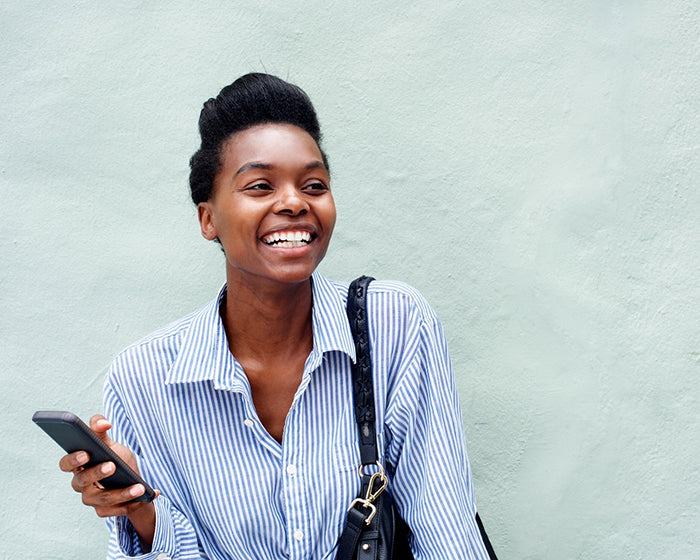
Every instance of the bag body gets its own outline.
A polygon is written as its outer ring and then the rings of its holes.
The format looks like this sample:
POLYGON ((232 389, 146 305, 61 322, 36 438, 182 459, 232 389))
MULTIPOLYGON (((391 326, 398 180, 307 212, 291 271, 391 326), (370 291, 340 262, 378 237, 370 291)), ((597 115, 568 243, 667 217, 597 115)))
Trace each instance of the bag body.
POLYGON ((408 544, 409 528, 400 516, 389 491, 386 490, 386 476, 381 470, 385 485, 371 498, 372 481, 377 475, 363 477, 364 481, 362 496, 354 500, 349 510, 346 525, 340 539, 336 560, 413 560, 413 555, 408 544))

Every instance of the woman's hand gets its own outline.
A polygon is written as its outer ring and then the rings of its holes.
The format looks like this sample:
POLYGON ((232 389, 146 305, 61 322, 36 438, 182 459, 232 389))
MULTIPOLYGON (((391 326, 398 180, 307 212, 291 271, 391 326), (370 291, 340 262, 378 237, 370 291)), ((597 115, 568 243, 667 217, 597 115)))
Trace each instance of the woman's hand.
MULTIPOLYGON (((87 468, 83 467, 89 460, 89 454, 83 450, 63 456, 59 463, 61 471, 73 473, 72 486, 75 491, 81 494, 83 503, 94 508, 99 517, 127 516, 139 537, 144 551, 150 550, 155 530, 155 506, 151 503, 132 501, 146 490, 140 483, 123 489, 106 490, 98 482, 113 474, 117 468, 113 462, 106 462, 87 468)), ((138 469, 136 460, 132 452, 126 447, 110 439, 106 432, 112 427, 108 420, 102 415, 94 415, 89 422, 90 428, 138 474, 138 469)))

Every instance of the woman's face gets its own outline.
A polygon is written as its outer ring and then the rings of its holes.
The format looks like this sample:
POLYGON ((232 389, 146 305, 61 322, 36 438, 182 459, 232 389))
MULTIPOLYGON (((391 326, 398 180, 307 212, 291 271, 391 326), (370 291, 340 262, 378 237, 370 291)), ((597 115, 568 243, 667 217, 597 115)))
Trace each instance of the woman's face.
POLYGON ((218 238, 222 244, 227 260, 227 277, 229 281, 297 283, 307 280, 325 255, 335 223, 336 213, 327 170, 318 145, 308 133, 296 126, 285 124, 262 124, 237 133, 226 142, 221 157, 221 168, 214 181, 213 194, 209 200, 198 205, 198 213, 203 237, 211 240, 218 238))

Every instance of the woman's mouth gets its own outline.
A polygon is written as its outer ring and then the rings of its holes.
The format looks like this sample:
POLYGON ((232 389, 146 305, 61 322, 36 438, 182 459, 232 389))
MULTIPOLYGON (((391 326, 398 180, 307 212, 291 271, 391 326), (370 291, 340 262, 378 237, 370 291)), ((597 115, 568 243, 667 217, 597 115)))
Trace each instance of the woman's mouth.
POLYGON ((286 248, 294 248, 308 245, 312 240, 312 236, 309 231, 301 230, 295 230, 293 231, 281 231, 273 233, 263 237, 262 240, 267 246, 286 248))

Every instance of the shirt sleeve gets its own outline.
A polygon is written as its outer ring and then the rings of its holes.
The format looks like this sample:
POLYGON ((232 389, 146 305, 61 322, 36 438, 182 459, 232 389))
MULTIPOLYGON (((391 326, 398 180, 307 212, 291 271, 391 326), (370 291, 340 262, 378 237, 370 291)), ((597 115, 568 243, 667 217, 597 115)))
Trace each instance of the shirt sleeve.
MULTIPOLYGON (((117 517, 107 518, 106 522, 110 533, 107 560, 120 560, 134 558, 145 560, 192 560, 205 558, 201 551, 196 534, 190 522, 170 501, 167 497, 161 494, 153 501, 156 511, 156 524, 153 544, 151 552, 143 553, 138 536, 126 517, 117 517)), ((109 374, 104 389, 104 399, 105 415, 112 424, 110 437, 131 449, 135 456, 139 465, 143 465, 143 459, 140 455, 140 447, 132 426, 128 419, 123 402, 112 384, 109 374)))
POLYGON ((109 518, 106 523, 110 529, 110 537, 107 560, 111 560, 136 558, 146 560, 188 560, 205 558, 200 553, 196 537, 187 519, 178 511, 174 508, 167 498, 160 496, 153 501, 156 508, 156 528, 151 552, 143 554, 141 549, 139 539, 126 517, 109 518))
POLYGON ((411 546, 416 560, 459 558, 474 560, 489 560, 475 520, 476 509, 470 468, 464 440, 462 418, 452 366, 442 328, 436 316, 428 308, 427 312, 414 310, 414 324, 418 322, 418 328, 408 329, 413 333, 405 348, 411 349, 395 373, 396 377, 391 385, 385 420, 387 432, 387 461, 393 465, 393 475, 390 487, 400 513, 412 531, 411 546))

